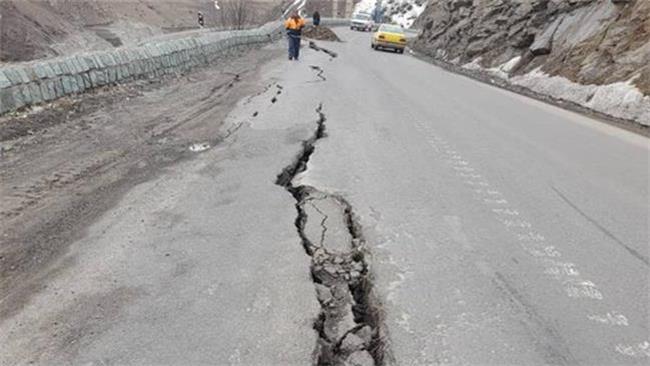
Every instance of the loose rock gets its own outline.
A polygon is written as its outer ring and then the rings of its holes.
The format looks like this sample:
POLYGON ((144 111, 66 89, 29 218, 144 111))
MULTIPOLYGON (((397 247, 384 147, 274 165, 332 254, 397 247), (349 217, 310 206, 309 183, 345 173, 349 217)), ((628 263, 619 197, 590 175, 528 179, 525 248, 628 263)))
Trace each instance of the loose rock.
POLYGON ((336 34, 329 28, 324 26, 317 26, 319 27, 312 26, 308 26, 303 29, 303 36, 310 39, 328 41, 333 41, 340 42, 340 40, 336 34))

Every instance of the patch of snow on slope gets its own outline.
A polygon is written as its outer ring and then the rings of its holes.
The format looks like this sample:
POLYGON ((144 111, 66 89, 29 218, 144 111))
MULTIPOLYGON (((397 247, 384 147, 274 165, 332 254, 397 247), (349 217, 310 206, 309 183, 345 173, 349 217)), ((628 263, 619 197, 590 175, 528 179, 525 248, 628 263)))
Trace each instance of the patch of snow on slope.
POLYGON ((538 68, 524 75, 509 78, 513 84, 523 86, 537 92, 573 102, 603 113, 616 117, 635 121, 650 127, 650 96, 645 96, 633 84, 634 79, 605 85, 582 85, 560 76, 550 76, 538 68))
MULTIPOLYGON (((385 11, 384 14, 384 21, 399 24, 405 28, 410 28, 423 11, 429 1, 426 0, 380 0, 381 4, 385 11)), ((371 13, 375 8, 377 0, 363 0, 355 5, 355 12, 366 12, 371 13)))
POLYGON ((461 66, 464 68, 470 70, 482 70, 483 68, 481 65, 482 57, 478 57, 470 62, 463 65, 461 66))
POLYGON ((519 62, 522 56, 516 56, 510 60, 496 67, 488 69, 488 71, 504 79, 509 79, 509 74, 513 69, 519 62))
POLYGON ((423 11, 426 6, 426 1, 421 1, 419 5, 416 1, 410 0, 405 0, 401 3, 410 3, 410 7, 408 6, 402 11, 397 12, 396 14, 392 15, 392 20, 398 24, 402 25, 405 28, 410 28, 423 11))
POLYGON ((358 12, 364 12, 369 13, 374 9, 376 2, 376 0, 362 0, 362 1, 356 4, 355 7, 355 13, 358 12))

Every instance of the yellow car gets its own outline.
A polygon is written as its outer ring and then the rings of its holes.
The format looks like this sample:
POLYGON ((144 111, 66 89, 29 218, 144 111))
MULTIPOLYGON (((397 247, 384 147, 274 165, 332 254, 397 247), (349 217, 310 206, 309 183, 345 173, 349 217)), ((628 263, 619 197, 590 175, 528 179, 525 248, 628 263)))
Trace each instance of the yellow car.
POLYGON ((406 37, 402 28, 396 25, 382 24, 373 35, 371 43, 371 47, 376 50, 382 48, 387 49, 391 49, 399 53, 403 53, 406 46, 406 37))

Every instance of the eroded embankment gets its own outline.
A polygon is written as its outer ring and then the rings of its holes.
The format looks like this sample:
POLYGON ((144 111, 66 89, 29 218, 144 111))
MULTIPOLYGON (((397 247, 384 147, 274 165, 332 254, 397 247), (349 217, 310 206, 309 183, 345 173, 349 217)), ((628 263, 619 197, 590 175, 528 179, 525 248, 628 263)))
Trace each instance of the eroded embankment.
POLYGON ((382 321, 381 307, 373 292, 372 278, 369 268, 369 256, 361 226, 356 218, 351 205, 342 197, 324 192, 312 187, 303 185, 295 186, 293 182, 294 177, 307 169, 308 162, 315 149, 316 142, 325 136, 325 116, 320 105, 317 109, 318 116, 317 127, 312 137, 303 142, 302 150, 295 160, 278 175, 276 183, 289 191, 295 199, 297 214, 295 225, 305 251, 311 258, 311 273, 321 310, 314 324, 314 328, 318 335, 318 341, 316 347, 316 365, 384 365, 387 353, 386 331, 382 321))

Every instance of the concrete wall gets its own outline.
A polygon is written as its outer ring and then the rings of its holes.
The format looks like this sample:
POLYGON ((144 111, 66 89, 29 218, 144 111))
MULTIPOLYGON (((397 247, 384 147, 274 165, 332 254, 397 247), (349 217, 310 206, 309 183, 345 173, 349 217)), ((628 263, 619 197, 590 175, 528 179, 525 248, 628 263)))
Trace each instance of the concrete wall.
MULTIPOLYGON (((272 42, 284 36, 283 28, 281 22, 272 22, 256 29, 240 31, 214 32, 205 32, 196 36, 150 43, 141 46, 85 53, 12 65, 0 68, 0 115, 27 106, 52 101, 65 96, 82 93, 94 88, 146 78, 153 78, 168 74, 174 74, 186 72, 197 66, 209 65, 231 48, 272 42)), ((345 19, 323 19, 322 24, 331 26, 348 25, 345 19)))

